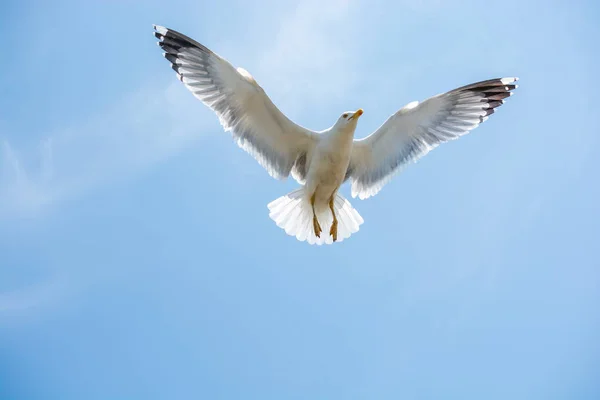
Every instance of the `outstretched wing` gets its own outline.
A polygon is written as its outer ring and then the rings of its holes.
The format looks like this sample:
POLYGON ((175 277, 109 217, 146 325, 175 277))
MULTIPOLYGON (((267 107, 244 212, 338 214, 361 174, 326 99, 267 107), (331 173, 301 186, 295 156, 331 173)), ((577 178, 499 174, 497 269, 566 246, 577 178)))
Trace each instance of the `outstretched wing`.
POLYGON ((477 127, 493 113, 495 108, 504 103, 504 99, 510 96, 518 78, 501 78, 484 81, 461 87, 445 93, 434 96, 422 102, 411 102, 389 118, 381 127, 364 139, 355 140, 346 177, 352 179, 352 196, 364 199, 374 195, 398 172, 410 162, 415 162, 440 144, 460 137, 477 127))
POLYGON ((155 35, 159 40, 158 45, 165 51, 164 56, 170 62, 178 77, 194 95, 217 114, 224 129, 232 133, 239 146, 250 154, 275 178, 279 179, 287 177, 294 166, 294 176, 298 179, 304 179, 302 165, 295 165, 297 160, 301 163, 311 151, 317 140, 316 133, 296 124, 286 117, 274 104, 249 73, 241 68, 235 68, 227 61, 203 45, 180 33, 164 27, 154 25, 155 35))

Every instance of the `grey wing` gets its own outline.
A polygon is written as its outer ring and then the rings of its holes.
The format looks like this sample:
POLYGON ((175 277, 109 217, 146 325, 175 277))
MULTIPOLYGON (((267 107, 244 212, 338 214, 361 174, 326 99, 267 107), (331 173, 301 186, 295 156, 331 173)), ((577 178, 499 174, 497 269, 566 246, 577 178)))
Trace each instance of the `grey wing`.
POLYGON ((346 177, 352 181, 352 196, 364 199, 374 195, 398 172, 411 162, 415 162, 440 144, 461 137, 476 128, 492 114, 495 109, 504 103, 504 99, 510 96, 518 78, 500 78, 483 81, 464 86, 430 98, 421 103, 411 102, 389 118, 383 125, 366 138, 354 141, 351 158, 346 177))
POLYGON ((235 68, 227 61, 203 45, 174 30, 159 26, 154 26, 156 36, 159 40, 158 44, 165 51, 164 56, 171 64, 181 82, 200 100, 217 114, 224 129, 231 132, 239 146, 250 154, 276 179, 286 178, 294 167, 294 177, 302 179, 305 174, 300 158, 311 151, 317 140, 317 134, 292 122, 278 109, 250 74, 241 68, 235 68))
POLYGON ((310 155, 308 151, 306 152, 302 152, 296 160, 292 169, 292 176, 301 184, 305 184, 307 174, 310 160, 310 155))

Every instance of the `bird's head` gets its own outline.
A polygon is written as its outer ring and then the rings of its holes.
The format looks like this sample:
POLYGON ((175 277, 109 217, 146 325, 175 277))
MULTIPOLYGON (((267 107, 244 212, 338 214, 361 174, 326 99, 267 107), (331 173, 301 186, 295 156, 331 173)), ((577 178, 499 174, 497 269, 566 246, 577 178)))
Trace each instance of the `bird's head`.
POLYGON ((343 113, 341 115, 336 123, 336 126, 341 127, 346 127, 346 126, 355 128, 358 120, 361 115, 363 114, 363 110, 361 109, 356 110, 358 111, 352 112, 348 111, 343 113))

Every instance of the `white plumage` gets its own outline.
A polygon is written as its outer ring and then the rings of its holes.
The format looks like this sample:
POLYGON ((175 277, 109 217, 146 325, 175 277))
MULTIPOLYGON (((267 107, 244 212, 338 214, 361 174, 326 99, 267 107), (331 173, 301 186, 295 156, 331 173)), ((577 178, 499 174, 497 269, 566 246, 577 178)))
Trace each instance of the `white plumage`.
POLYGON ((270 216, 286 233, 311 244, 328 244, 341 241, 358 231, 363 219, 345 198, 338 193, 339 187, 347 180, 352 181, 352 197, 367 198, 378 193, 391 177, 409 163, 416 161, 438 145, 466 134, 483 122, 512 94, 517 78, 492 79, 461 87, 432 97, 422 102, 411 102, 389 118, 381 127, 364 139, 356 140, 353 135, 362 110, 343 113, 332 127, 320 132, 312 131, 293 122, 278 109, 251 75, 244 69, 234 67, 227 61, 201 44, 178 32, 161 26, 154 26, 159 45, 183 84, 200 100, 217 114, 224 129, 231 132, 240 147, 249 153, 276 179, 285 179, 291 174, 302 187, 269 203, 270 216))

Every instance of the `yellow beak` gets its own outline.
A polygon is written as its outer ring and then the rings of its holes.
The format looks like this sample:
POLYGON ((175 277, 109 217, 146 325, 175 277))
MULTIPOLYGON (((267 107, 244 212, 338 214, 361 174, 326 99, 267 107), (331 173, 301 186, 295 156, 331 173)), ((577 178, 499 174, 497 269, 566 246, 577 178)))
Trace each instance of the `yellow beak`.
POLYGON ((350 116, 350 120, 357 118, 358 118, 363 114, 363 110, 361 109, 357 110, 352 116, 351 118, 350 116))

